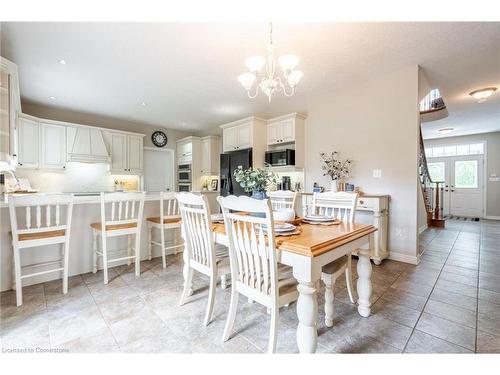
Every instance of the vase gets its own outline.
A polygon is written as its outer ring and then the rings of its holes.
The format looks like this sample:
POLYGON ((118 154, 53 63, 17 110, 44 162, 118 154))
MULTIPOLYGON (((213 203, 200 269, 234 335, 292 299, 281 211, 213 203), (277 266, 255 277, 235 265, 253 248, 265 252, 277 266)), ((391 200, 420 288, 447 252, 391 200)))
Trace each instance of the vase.
POLYGON ((331 186, 330 191, 333 192, 338 192, 338 187, 337 180, 332 180, 331 182, 331 186))
POLYGON ((263 200, 267 198, 266 192, 264 191, 259 191, 255 190, 253 191, 252 192, 252 198, 254 199, 263 200))

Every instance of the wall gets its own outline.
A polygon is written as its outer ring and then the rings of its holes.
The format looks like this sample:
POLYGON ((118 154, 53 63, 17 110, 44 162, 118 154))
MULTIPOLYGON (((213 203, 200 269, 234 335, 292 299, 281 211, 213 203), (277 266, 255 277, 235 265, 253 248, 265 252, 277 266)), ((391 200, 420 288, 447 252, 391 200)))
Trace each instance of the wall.
POLYGON ((353 173, 349 181, 361 187, 365 193, 390 194, 389 248, 393 259, 417 263, 417 200, 418 187, 417 174, 418 162, 417 158, 419 121, 418 106, 418 66, 410 66, 367 82, 359 84, 333 92, 321 92, 309 101, 306 123, 306 190, 311 191, 314 182, 319 182, 323 186, 329 187, 330 183, 327 178, 322 176, 319 152, 339 151, 342 158, 350 158, 354 160, 353 173), (382 169, 382 178, 373 178, 373 169, 382 169))
POLYGON ((500 182, 496 181, 489 181, 488 176, 495 174, 500 177, 500 132, 496 132, 456 137, 451 137, 423 140, 426 147, 431 146, 458 143, 471 143, 483 141, 486 141, 486 158, 485 173, 487 178, 486 187, 486 216, 498 219, 500 219, 500 182))

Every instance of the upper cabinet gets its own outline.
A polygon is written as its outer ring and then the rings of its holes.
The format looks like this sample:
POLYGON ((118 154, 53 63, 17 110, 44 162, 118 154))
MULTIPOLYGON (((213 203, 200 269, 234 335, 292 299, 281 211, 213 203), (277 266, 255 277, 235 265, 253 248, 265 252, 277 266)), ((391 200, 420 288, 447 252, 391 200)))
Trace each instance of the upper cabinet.
POLYGON ((116 174, 124 174, 143 175, 143 135, 134 135, 118 132, 109 132, 105 132, 105 139, 109 147, 111 155, 110 172, 116 174))
POLYGON ((40 122, 40 168, 45 169, 66 169, 66 126, 40 122))
POLYGON ((253 121, 250 121, 245 123, 231 127, 223 128, 223 151, 226 152, 235 151, 241 149, 252 148, 253 121))
POLYGON ((187 164, 192 164, 193 154, 193 137, 188 137, 177 141, 177 157, 178 165, 187 164))
POLYGON ((17 114, 21 111, 17 66, 8 60, 0 56, 0 162, 4 168, 14 170, 16 166, 15 160, 17 155, 16 132, 17 114))
POLYGON ((40 130, 38 119, 25 117, 19 117, 17 132, 17 147, 18 151, 17 164, 17 168, 26 168, 37 169, 39 166, 39 158, 40 154, 39 145, 39 128, 40 130))
POLYGON ((277 150, 287 148, 295 149, 295 164, 294 168, 304 168, 305 160, 305 115, 298 113, 290 114, 267 120, 268 125, 267 134, 267 150, 277 150))
POLYGON ((202 165, 201 174, 205 176, 213 176, 219 174, 219 168, 220 162, 219 158, 220 150, 220 137, 216 136, 209 136, 201 138, 201 143, 202 165))

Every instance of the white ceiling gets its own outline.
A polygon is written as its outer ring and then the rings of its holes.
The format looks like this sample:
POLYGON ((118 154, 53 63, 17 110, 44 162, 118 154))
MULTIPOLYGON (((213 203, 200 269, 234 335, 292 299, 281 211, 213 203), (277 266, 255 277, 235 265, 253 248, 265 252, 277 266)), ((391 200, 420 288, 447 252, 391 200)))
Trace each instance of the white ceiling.
POLYGON ((262 96, 250 101, 236 78, 245 71, 244 60, 249 55, 264 54, 267 40, 267 24, 263 23, 148 23, 1 23, 1 54, 19 65, 22 100, 41 104, 186 130, 199 131, 252 114, 265 117, 292 112, 307 112, 309 102, 322 92, 340 89, 351 83, 366 80, 411 64, 418 64, 423 67, 430 82, 441 90, 451 114, 448 118, 424 125, 424 138, 438 137, 437 129, 450 126, 458 129, 450 135, 500 130, 500 91, 487 102, 478 104, 466 94, 472 90, 487 86, 500 86, 500 23, 279 23, 274 25, 274 39, 278 54, 293 53, 300 57, 299 67, 305 74, 293 98, 276 97, 270 103, 262 96), (59 59, 67 60, 67 65, 58 64, 59 59))

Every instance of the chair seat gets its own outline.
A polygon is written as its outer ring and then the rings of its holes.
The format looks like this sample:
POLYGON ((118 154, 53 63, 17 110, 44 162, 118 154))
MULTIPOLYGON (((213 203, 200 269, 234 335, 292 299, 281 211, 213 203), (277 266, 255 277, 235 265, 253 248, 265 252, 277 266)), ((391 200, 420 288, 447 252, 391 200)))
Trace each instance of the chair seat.
POLYGON ((19 234, 18 237, 18 241, 22 241, 35 240, 50 238, 59 237, 64 237, 65 235, 65 230, 56 230, 58 231, 53 231, 39 232, 33 233, 19 234))
POLYGON ((322 267, 322 272, 328 274, 334 274, 341 270, 342 268, 346 266, 348 261, 348 256, 344 256, 322 267))
MULTIPOLYGON (((133 228, 137 227, 137 223, 128 223, 126 224, 107 225, 106 227, 106 231, 122 230, 125 229, 133 228)), ((93 223, 89 225, 94 229, 98 231, 102 231, 102 223, 93 223)))
MULTIPOLYGON (((167 217, 166 219, 165 217, 163 223, 166 224, 180 224, 181 219, 179 218, 181 217, 167 217)), ((146 219, 149 223, 150 222, 157 224, 161 224, 161 220, 160 217, 150 217, 146 219)))

